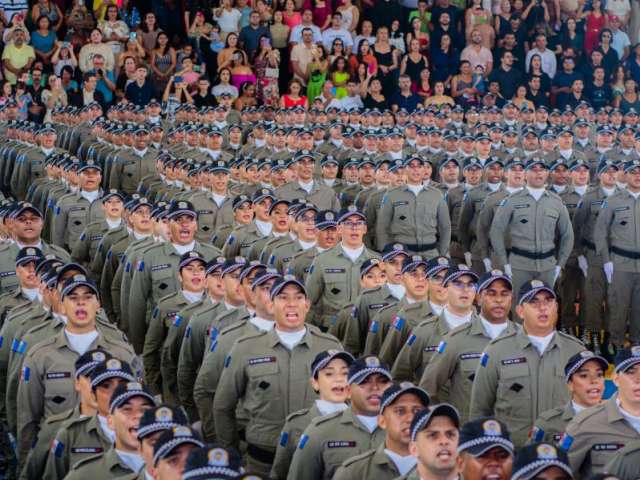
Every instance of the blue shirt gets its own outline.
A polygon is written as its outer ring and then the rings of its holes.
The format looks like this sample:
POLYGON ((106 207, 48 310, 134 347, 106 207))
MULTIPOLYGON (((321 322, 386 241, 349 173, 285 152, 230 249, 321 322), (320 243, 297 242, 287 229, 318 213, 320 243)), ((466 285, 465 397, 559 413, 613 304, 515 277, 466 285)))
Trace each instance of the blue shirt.
MULTIPOLYGON (((104 98, 107 105, 111 103, 114 97, 113 93, 107 86, 104 80, 99 76, 97 78, 97 83, 96 90, 101 92, 104 98)), ((102 69, 105 75, 111 82, 115 84, 114 72, 102 69)), ((90 71, 94 73, 98 73, 94 70, 90 71)))
POLYGON ((147 79, 141 88, 136 81, 132 82, 126 87, 125 96, 127 100, 136 105, 140 106, 144 106, 148 104, 151 99, 155 97, 155 90, 151 82, 147 79))
POLYGON ((416 94, 412 93, 408 96, 404 96, 398 91, 392 95, 390 103, 392 106, 397 105, 399 109, 404 109, 410 113, 414 112, 417 108, 419 103, 421 102, 421 98, 416 94))
POLYGON ((48 33, 46 36, 42 36, 38 31, 31 32, 31 43, 34 49, 46 53, 50 52, 53 48, 55 44, 56 36, 54 32, 50 31, 48 33))

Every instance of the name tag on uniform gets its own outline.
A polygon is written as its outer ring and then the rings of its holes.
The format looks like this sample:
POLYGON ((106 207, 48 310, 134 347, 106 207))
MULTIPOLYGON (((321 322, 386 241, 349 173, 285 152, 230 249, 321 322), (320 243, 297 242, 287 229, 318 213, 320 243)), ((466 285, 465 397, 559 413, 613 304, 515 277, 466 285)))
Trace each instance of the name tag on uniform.
POLYGON ((591 202, 591 206, 598 205, 602 205, 603 203, 602 199, 597 201, 593 201, 591 202))
POLYGON ((73 207, 69 209, 69 212, 79 211, 83 211, 87 208, 84 207, 78 206, 77 207, 73 207))
POLYGON ((14 271, 9 271, 7 272, 0 272, 0 278, 5 278, 11 276, 15 276, 16 274, 16 272, 14 271))
POLYGON ((248 361, 248 365, 252 366, 270 363, 275 363, 276 361, 276 357, 274 356, 263 356, 265 357, 260 357, 250 358, 248 361))
POLYGON ((214 212, 211 210, 200 210, 196 212, 200 215, 211 214, 214 212))
POLYGON ((103 235, 97 235, 93 236, 90 236, 89 239, 91 241, 97 241, 102 239, 103 237, 103 235))
POLYGON ((399 201, 397 202, 393 202, 393 206, 399 206, 408 205, 408 201, 399 201))
POLYGON ((68 372, 51 372, 46 374, 46 379, 53 379, 51 380, 70 378, 72 373, 68 372))
POLYGON ((103 452, 103 448, 99 447, 75 447, 71 449, 72 453, 83 454, 94 454, 101 453, 103 452))
POLYGON ((167 269, 171 267, 171 265, 169 264, 158 264, 160 265, 155 265, 151 267, 151 271, 157 271, 167 269))
POLYGON ((577 207, 577 204, 573 203, 571 204, 567 203, 566 205, 565 203, 566 208, 573 208, 577 207))
POLYGON ((616 212, 621 211, 625 211, 630 209, 630 207, 628 206, 620 206, 622 207, 617 207, 613 210, 616 212))
POLYGON ((387 303, 380 303, 378 304, 372 304, 368 306, 369 309, 373 309, 375 310, 380 309, 388 305, 387 303))
POLYGON ((518 357, 516 358, 505 359, 501 361, 502 365, 513 365, 518 364, 527 363, 527 361, 526 357, 518 357))
POLYGON ((593 445, 592 448, 593 451, 616 451, 623 447, 623 444, 615 443, 599 443, 593 445))
POLYGON ((343 268, 325 268, 325 273, 330 273, 328 274, 335 273, 345 273, 345 269, 343 268))
POLYGON ((531 205, 529 204, 516 204, 518 205, 514 205, 514 209, 518 209, 527 208, 531 205))
POLYGON ((438 347, 438 345, 431 345, 433 346, 428 346, 424 347, 424 352, 433 352, 437 351, 438 347))
POLYGON ((352 441, 332 440, 334 441, 328 441, 327 444, 327 448, 333 449, 334 448, 355 448, 358 442, 352 441))
POLYGON ((468 353, 460 354, 460 357, 459 355, 460 360, 478 359, 481 357, 482 353, 480 352, 472 352, 468 353))

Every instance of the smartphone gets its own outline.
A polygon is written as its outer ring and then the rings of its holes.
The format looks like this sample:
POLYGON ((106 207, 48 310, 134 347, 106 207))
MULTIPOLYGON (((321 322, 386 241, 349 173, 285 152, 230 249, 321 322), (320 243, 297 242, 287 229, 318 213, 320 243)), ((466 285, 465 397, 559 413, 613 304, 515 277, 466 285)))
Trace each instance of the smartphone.
POLYGON ((193 71, 199 73, 200 73, 200 67, 199 65, 195 65, 193 68, 193 71))
POLYGON ((131 32, 129 37, 131 38, 129 39, 135 41, 137 38, 137 32, 131 32))
POLYGON ((183 81, 183 77, 181 76, 177 76, 174 78, 174 82, 175 84, 179 83, 182 83, 183 81))
POLYGON ((271 39, 267 37, 263 38, 263 46, 271 46, 271 39))

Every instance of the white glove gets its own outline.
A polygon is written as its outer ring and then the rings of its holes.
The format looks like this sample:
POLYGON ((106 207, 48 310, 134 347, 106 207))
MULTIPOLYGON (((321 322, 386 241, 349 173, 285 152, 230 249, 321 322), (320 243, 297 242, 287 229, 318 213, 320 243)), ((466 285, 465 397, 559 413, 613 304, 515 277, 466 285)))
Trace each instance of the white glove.
POLYGON ((504 267, 504 271, 506 275, 510 278, 512 278, 512 270, 510 264, 505 264, 504 267))
POLYGON ((610 285, 612 282, 612 278, 614 269, 613 262, 606 262, 603 266, 603 267, 607 281, 610 285))
POLYGON ((465 252, 464 254, 465 262, 469 268, 470 267, 472 266, 472 256, 471 252, 465 252))
POLYGON ((553 284, 555 285, 561 273, 562 268, 558 265, 556 265, 556 267, 554 269, 554 275, 553 284))
POLYGON ((588 267, 588 262, 585 256, 581 255, 577 257, 578 265, 582 272, 585 278, 587 277, 588 267))
POLYGON ((490 259, 489 258, 485 258, 484 257, 483 262, 485 269, 485 271, 488 272, 492 270, 492 263, 490 259))

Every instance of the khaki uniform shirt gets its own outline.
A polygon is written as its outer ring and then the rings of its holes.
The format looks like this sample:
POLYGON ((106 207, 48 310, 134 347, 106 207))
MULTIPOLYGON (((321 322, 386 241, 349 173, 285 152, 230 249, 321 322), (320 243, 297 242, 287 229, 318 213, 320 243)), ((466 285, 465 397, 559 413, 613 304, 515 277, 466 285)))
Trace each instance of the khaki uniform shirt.
POLYGON ((545 411, 564 405, 569 399, 564 373, 564 367, 571 356, 584 350, 582 343, 575 338, 557 331, 541 356, 523 329, 518 329, 516 332, 498 337, 487 346, 480 361, 473 384, 469 417, 474 418, 482 416, 493 416, 506 423, 510 430, 514 444, 520 447, 526 443, 529 431, 540 414, 545 411))
POLYGON ((385 452, 385 445, 383 441, 375 450, 370 450, 347 460, 338 468, 333 478, 335 480, 348 480, 352 479, 371 480, 395 480, 400 474, 395 464, 385 452))

